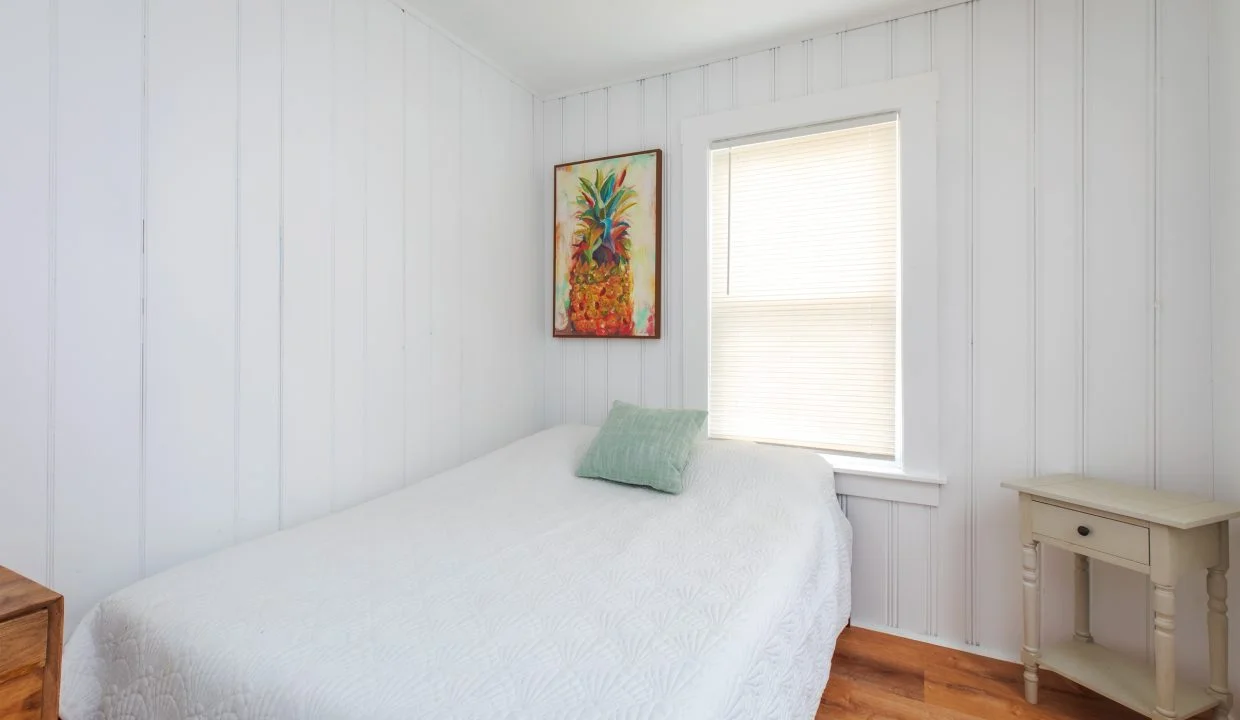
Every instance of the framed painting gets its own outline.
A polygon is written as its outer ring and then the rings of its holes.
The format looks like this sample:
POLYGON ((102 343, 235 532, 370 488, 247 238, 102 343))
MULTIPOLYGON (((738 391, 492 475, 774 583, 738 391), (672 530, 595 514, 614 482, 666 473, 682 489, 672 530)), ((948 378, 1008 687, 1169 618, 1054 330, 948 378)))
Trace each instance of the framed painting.
POLYGON ((661 315, 660 293, 661 195, 662 151, 657 149, 557 165, 554 172, 553 305, 553 333, 554 337, 651 339, 660 337, 661 315))

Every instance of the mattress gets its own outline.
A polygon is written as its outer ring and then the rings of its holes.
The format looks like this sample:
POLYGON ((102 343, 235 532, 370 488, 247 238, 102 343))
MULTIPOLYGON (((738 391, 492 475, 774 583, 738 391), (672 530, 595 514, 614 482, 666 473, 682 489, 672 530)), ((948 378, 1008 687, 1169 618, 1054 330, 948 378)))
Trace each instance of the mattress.
POLYGON ((64 660, 62 715, 64 720, 174 718, 695 719, 812 718, 825 684, 836 639, 849 613, 851 531, 834 497, 831 468, 817 455, 735 442, 707 441, 694 450, 679 497, 572 475, 596 429, 561 425, 367 504, 173 568, 118 592, 92 609, 70 638, 64 660))

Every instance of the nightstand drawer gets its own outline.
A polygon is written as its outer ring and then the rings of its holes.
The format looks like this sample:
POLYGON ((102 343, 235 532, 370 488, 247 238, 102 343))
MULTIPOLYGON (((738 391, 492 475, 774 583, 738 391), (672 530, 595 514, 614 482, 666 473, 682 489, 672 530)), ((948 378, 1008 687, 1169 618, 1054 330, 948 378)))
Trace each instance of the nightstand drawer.
POLYGON ((16 617, 0 623, 0 681, 14 675, 20 674, 45 665, 48 637, 48 610, 39 611, 16 617))
POLYGON ((1032 533, 1066 543, 1091 549, 1144 565, 1149 565, 1149 533, 1148 528, 1062 507, 1034 501, 1032 505, 1032 533))

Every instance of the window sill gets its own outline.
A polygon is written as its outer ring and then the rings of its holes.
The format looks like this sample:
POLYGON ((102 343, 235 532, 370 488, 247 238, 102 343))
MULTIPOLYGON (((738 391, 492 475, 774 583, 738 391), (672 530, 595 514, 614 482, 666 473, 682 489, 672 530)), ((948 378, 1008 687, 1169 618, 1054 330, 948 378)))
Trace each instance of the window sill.
POLYGON ((937 477, 906 472, 899 464, 891 461, 872 460, 845 456, 821 454, 834 468, 836 493, 840 495, 935 507, 939 505, 940 489, 945 482, 937 477))

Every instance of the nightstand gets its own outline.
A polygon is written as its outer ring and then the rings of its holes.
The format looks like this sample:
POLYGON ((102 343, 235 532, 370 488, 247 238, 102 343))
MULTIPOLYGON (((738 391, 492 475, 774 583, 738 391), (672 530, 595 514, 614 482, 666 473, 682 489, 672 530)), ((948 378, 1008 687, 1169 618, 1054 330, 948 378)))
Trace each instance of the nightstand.
POLYGON ((63 599, 59 594, 0 566, 0 720, 58 720, 60 667, 63 630, 63 599))
POLYGON ((1240 515, 1240 506, 1177 493, 1158 491, 1074 475, 1061 475, 1001 483, 1020 493, 1024 615, 1022 655, 1026 700, 1037 703, 1038 667, 1046 668, 1156 720, 1188 718, 1214 707, 1216 720, 1225 720, 1233 701, 1228 685, 1227 606, 1228 520, 1240 515), (1149 575, 1153 588, 1154 668, 1094 643, 1090 631, 1089 562, 1105 562, 1149 575), (1175 594, 1178 577, 1191 570, 1207 571, 1210 686, 1202 688, 1177 683, 1175 669, 1175 594), (1075 554, 1075 631, 1072 641, 1041 648, 1039 594, 1041 545, 1057 547, 1075 554))

